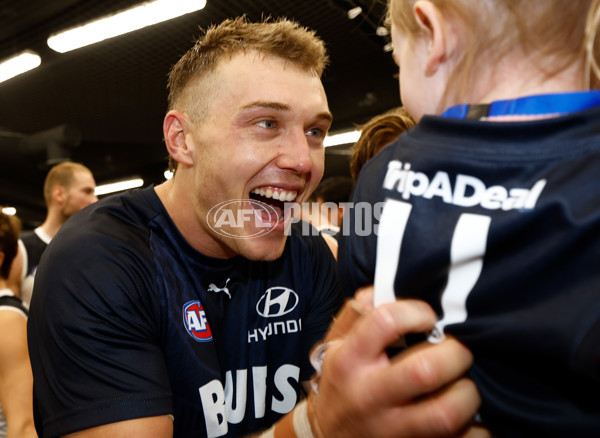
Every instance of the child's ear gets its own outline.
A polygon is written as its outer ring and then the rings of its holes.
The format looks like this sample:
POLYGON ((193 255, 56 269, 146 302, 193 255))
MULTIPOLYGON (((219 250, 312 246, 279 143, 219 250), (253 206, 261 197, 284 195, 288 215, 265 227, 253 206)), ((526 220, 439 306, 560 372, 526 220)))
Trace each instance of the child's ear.
POLYGON ((418 0, 415 4, 413 9, 417 23, 421 28, 427 43, 428 53, 425 75, 430 76, 436 73, 439 68, 448 57, 447 37, 444 32, 446 30, 443 25, 443 17, 436 5, 426 0, 418 0))

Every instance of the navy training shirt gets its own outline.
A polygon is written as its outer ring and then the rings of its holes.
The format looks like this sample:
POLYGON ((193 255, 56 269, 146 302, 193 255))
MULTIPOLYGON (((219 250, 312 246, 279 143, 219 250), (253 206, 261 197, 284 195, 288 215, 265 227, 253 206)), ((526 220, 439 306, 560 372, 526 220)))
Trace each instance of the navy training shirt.
POLYGON ((209 258, 195 251, 178 232, 151 186, 106 198, 77 213, 61 229, 44 254, 36 278, 28 329, 31 359, 34 373, 37 421, 47 438, 107 423, 142 417, 170 414, 174 416, 174 437, 239 436, 267 427, 293 408, 300 396, 300 382, 309 379, 313 371, 308 359, 310 347, 322 337, 342 302, 333 258, 322 237, 304 237, 294 234, 288 238, 282 258, 272 262, 253 262, 239 256, 228 260, 209 258))

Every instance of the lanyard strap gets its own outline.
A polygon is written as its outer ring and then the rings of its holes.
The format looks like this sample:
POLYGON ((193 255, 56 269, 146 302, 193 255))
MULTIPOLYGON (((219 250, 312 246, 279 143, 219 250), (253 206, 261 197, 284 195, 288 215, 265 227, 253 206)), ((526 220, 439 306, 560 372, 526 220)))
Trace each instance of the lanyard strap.
POLYGON ((479 104, 475 105, 463 104, 457 105, 450 108, 443 113, 441 117, 464 119, 480 119, 486 117, 503 116, 512 115, 516 116, 555 115, 562 115, 592 108, 600 105, 600 90, 566 93, 561 93, 531 96, 508 100, 495 101, 490 104, 479 104))

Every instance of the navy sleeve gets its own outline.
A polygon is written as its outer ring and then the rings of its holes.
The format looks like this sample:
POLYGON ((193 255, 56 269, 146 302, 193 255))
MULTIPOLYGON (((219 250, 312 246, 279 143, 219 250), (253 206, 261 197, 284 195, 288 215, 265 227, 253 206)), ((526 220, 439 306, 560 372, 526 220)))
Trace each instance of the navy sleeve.
POLYGON ((135 418, 172 413, 172 405, 169 381, 159 342, 159 319, 156 315, 151 261, 142 253, 131 251, 145 238, 129 228, 94 230, 93 218, 90 222, 64 228, 51 243, 44 254, 36 277, 28 327, 28 339, 32 365, 35 378, 34 389, 38 412, 41 418, 45 437, 52 437, 103 424, 135 418))

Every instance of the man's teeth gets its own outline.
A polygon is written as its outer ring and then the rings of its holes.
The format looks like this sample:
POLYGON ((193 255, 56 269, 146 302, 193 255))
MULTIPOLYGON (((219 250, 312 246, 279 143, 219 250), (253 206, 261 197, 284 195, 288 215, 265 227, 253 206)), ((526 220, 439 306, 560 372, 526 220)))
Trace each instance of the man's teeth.
POLYGON ((269 188, 267 189, 257 188, 252 191, 252 193, 269 198, 270 198, 284 202, 289 202, 294 201, 297 195, 297 192, 293 191, 288 192, 288 191, 277 189, 273 189, 269 188))

